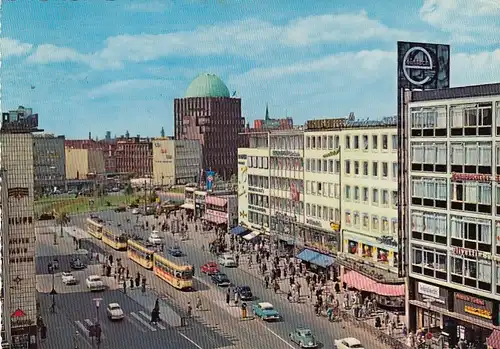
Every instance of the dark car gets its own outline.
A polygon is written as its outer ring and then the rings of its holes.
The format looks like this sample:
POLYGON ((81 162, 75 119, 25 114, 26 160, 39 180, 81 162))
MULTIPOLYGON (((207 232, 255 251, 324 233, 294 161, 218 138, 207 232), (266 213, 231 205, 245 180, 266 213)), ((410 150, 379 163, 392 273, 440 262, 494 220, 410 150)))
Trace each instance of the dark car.
POLYGON ((72 258, 70 261, 70 266, 72 269, 79 270, 83 269, 86 267, 84 263, 82 262, 80 258, 72 258))
POLYGON ((121 212, 125 212, 126 210, 126 206, 120 206, 114 209, 114 211, 118 213, 121 212))
POLYGON ((167 252, 168 252, 169 255, 176 257, 182 257, 183 255, 183 253, 179 246, 171 246, 173 247, 169 247, 167 252))
POLYGON ((239 286, 235 288, 234 292, 239 294, 241 300, 245 301, 249 301, 253 300, 253 295, 250 287, 248 286, 239 286))
POLYGON ((39 220, 53 220, 55 217, 53 213, 43 213, 39 216, 39 220))
POLYGON ((217 273, 211 276, 211 278, 212 282, 218 286, 222 287, 226 287, 230 286, 231 283, 229 279, 226 274, 222 273, 217 273))

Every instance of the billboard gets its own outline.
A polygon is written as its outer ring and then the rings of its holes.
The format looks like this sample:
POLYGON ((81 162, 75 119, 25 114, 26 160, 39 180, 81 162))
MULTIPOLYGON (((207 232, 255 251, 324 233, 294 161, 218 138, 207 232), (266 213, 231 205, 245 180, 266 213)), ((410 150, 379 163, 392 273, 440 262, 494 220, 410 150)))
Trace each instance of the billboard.
POLYGON ((206 173, 206 189, 209 191, 213 190, 214 184, 215 171, 211 170, 207 170, 206 173))
POLYGON ((398 42, 398 89, 402 88, 411 90, 416 89, 434 89, 449 88, 450 82, 450 45, 422 43, 404 42, 398 42))

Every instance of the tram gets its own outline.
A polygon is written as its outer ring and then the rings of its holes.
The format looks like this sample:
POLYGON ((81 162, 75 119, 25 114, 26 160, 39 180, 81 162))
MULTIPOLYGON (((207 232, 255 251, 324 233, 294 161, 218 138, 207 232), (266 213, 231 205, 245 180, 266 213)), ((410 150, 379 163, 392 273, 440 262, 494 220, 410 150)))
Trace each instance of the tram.
POLYGON ((100 240, 102 239, 103 235, 103 225, 99 223, 91 218, 88 218, 86 224, 87 232, 92 236, 100 240))
POLYGON ((155 252, 155 248, 152 244, 139 240, 128 239, 127 244, 127 257, 138 264, 147 269, 152 270, 153 268, 153 257, 155 252))
POLYGON ((176 257, 172 257, 155 253, 153 257, 153 270, 154 274, 175 288, 181 290, 190 290, 193 286, 193 266, 176 257))

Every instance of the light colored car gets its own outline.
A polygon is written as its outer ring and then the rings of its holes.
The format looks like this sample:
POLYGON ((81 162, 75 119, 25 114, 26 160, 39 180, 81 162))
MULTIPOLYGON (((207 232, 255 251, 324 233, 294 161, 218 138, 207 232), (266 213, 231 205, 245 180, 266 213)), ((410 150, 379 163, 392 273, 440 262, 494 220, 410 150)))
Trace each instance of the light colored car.
POLYGON ((317 348, 318 346, 317 342, 310 329, 306 328, 297 328, 297 329, 289 334, 291 341, 297 344, 302 348, 317 348))
POLYGON ((111 320, 122 320, 125 316, 123 311, 118 303, 109 303, 106 310, 108 318, 111 320))
POLYGON ((218 257, 218 264, 225 267, 237 267, 237 263, 235 258, 233 255, 229 254, 224 254, 218 257))
POLYGON ((149 235, 148 240, 148 242, 152 243, 156 245, 162 244, 163 243, 163 239, 161 238, 157 232, 153 232, 149 235))
POLYGON ((86 281, 87 289, 88 287, 90 291, 100 291, 105 290, 105 286, 103 281, 101 277, 97 275, 91 275, 87 277, 86 281))
POLYGON ((364 349, 363 345, 361 343, 358 339, 351 337, 335 340, 335 349, 364 349))
POLYGON ((140 213, 139 209, 137 208, 133 208, 131 212, 132 214, 136 215, 140 213))
POLYGON ((62 275, 62 280, 63 284, 68 285, 73 285, 77 284, 77 281, 73 274, 70 272, 63 272, 62 275))
POLYGON ((279 320, 280 318, 278 311, 276 311, 271 303, 267 302, 262 302, 260 303, 254 304, 252 308, 255 315, 263 320, 267 321, 272 320, 279 320))

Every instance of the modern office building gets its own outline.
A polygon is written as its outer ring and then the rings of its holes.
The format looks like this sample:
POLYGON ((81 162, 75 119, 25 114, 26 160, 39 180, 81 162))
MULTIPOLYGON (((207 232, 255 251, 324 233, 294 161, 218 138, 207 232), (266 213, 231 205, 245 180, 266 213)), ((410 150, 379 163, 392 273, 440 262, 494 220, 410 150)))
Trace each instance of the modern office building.
POLYGON ((38 132, 38 114, 26 113, 3 113, 0 134, 1 198, 2 278, 2 340, 6 339, 11 346, 15 344, 20 348, 36 349, 38 344, 37 321, 35 262, 35 238, 34 195, 33 132, 38 132))
POLYGON ((34 152, 34 183, 36 191, 52 191, 54 187, 64 187, 65 185, 66 174, 65 162, 65 137, 61 135, 57 136, 47 133, 34 134, 33 154, 34 152))
POLYGON ((162 186, 178 185, 198 182, 201 171, 202 152, 201 145, 198 140, 177 140, 167 137, 153 139, 153 186, 162 186))
POLYGON ((408 161, 405 165, 408 170, 408 192, 406 198, 407 229, 405 239, 408 246, 407 257, 409 280, 408 288, 409 324, 411 329, 422 327, 442 330, 449 338, 449 347, 454 346, 461 337, 471 341, 488 339, 488 344, 495 349, 500 347, 499 307, 500 301, 500 218, 500 192, 498 183, 500 172, 500 83, 490 85, 470 86, 431 91, 407 92, 405 99, 406 106, 403 117, 408 121, 405 132, 408 161))
POLYGON ((214 170, 218 175, 227 180, 237 172, 237 147, 242 144, 244 138, 239 135, 244 130, 245 122, 241 114, 241 99, 232 97, 227 87, 222 80, 215 75, 203 73, 191 82, 183 98, 174 99, 175 139, 184 140, 199 140, 203 155, 202 166, 203 170, 214 170))
POLYGON ((93 179, 100 175, 105 173, 105 163, 103 151, 99 148, 95 149, 91 148, 84 149, 80 148, 74 148, 66 146, 65 148, 66 168, 66 179, 71 180, 78 180, 93 179))
POLYGON ((148 177, 152 176, 153 170, 153 151, 152 140, 148 138, 142 138, 138 135, 135 137, 131 137, 127 134, 117 139, 114 154, 116 161, 116 172, 121 173, 129 173, 135 177, 148 177))

